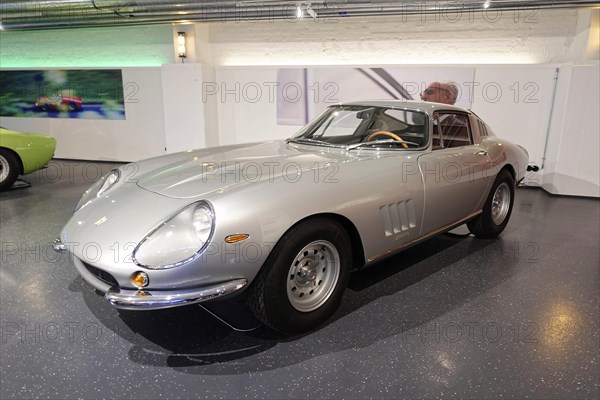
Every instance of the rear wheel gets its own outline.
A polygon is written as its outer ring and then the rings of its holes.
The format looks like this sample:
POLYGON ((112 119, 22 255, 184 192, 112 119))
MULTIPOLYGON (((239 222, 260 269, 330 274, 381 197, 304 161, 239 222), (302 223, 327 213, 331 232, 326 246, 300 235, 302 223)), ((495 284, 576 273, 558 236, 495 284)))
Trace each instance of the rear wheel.
POLYGON ((502 170, 497 176, 483 209, 482 213, 467 223, 469 229, 477 238, 492 238, 498 236, 505 228, 509 221, 513 206, 514 198, 514 180, 511 174, 506 170, 502 170))
POLYGON ((19 162, 15 155, 9 151, 5 149, 0 149, 0 190, 6 189, 13 185, 17 178, 19 174, 19 162))
POLYGON ((349 238, 343 227, 333 220, 319 218, 305 221, 291 229, 278 243, 252 284, 249 294, 249 305, 256 316, 268 326, 278 331, 289 334, 301 333, 315 328, 332 315, 338 307, 349 277, 352 259, 349 238))

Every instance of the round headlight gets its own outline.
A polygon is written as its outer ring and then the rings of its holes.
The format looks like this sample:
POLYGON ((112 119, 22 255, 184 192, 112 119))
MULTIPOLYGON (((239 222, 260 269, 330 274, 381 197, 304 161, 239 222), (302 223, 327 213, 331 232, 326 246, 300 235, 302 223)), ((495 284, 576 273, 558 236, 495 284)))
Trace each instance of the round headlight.
POLYGON ((139 243, 133 253, 133 260, 139 266, 151 269, 164 269, 176 267, 191 261, 201 254, 209 241, 214 229, 214 214, 212 208, 207 202, 202 201, 191 204, 169 219, 159 225, 139 243))
POLYGON ((207 242, 212 230, 213 218, 213 214, 211 209, 206 205, 202 205, 196 207, 193 213, 192 222, 196 234, 201 243, 205 243, 207 242))

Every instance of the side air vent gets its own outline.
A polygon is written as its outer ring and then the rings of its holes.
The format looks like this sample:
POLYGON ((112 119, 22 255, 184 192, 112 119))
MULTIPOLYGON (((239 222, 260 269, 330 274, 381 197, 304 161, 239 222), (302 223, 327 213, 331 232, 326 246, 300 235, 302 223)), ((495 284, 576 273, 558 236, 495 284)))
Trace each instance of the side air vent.
POLYGON ((416 227, 416 221, 413 200, 407 200, 389 204, 380 207, 380 212, 383 220, 385 231, 385 235, 389 236, 403 232, 415 227, 416 227))

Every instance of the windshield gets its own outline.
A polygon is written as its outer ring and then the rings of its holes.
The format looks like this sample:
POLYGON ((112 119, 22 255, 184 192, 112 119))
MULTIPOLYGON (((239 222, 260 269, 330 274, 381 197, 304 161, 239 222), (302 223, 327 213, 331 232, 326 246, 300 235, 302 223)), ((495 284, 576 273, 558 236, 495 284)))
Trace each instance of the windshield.
POLYGON ((342 146, 350 148, 367 147, 406 149, 423 147, 428 144, 428 122, 427 115, 423 112, 385 107, 363 106, 332 106, 303 129, 290 141, 306 144, 326 146, 342 146))

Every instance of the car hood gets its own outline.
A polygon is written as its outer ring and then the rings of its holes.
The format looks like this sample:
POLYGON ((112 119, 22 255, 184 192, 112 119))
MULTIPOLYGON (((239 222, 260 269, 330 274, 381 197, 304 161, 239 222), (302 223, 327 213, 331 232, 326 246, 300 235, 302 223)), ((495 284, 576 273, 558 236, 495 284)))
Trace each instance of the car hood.
MULTIPOLYGON (((365 158, 373 159, 374 154, 366 155, 361 151, 348 151, 339 148, 288 144, 282 141, 267 142, 196 150, 163 157, 153 160, 152 170, 141 173, 137 182, 138 186, 161 195, 178 198, 191 198, 216 192, 221 193, 237 189, 244 185, 267 181, 272 182, 279 179, 293 181, 311 174, 311 170, 338 168, 342 164, 358 161, 365 158), (156 161, 164 158, 164 163, 160 162, 156 161)), ((142 170, 145 165, 140 165, 142 170)))

